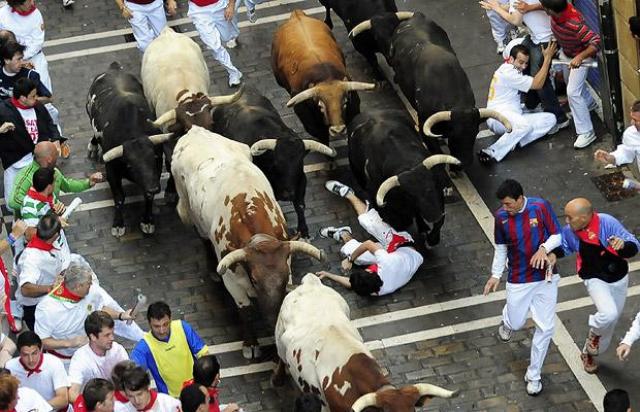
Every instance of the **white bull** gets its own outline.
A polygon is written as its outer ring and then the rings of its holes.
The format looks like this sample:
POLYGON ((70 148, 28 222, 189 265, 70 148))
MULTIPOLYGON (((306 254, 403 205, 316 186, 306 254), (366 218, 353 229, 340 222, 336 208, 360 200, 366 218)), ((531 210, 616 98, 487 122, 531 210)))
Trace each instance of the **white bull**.
POLYGON ((451 397, 456 393, 433 385, 421 383, 397 388, 391 385, 365 344, 356 327, 351 324, 348 304, 336 291, 322 284, 318 277, 308 273, 302 280, 302 284, 286 296, 282 304, 275 331, 276 344, 280 361, 273 377, 273 383, 281 383, 285 366, 289 369, 293 379, 303 391, 318 394, 324 403, 323 411, 342 412, 360 412, 369 406, 390 412, 412 412, 416 406, 424 406, 431 397, 451 397))
POLYGON ((256 298, 261 312, 273 327, 282 301, 290 274, 290 254, 296 252, 305 253, 320 260, 324 253, 309 244, 297 241, 287 241, 287 231, 284 217, 267 179, 257 166, 253 164, 248 146, 211 132, 195 125, 177 142, 172 159, 172 172, 179 197, 177 211, 183 223, 195 225, 200 235, 211 240, 219 263, 217 269, 240 311, 243 322, 245 337, 243 355, 248 358, 258 356, 259 346, 248 321, 251 298, 256 298))

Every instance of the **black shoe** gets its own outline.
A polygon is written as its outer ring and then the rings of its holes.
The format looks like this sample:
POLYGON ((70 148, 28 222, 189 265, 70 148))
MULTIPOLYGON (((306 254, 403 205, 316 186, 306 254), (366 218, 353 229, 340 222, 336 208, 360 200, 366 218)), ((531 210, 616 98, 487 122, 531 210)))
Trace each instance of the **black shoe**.
POLYGON ((491 166, 497 164, 497 160, 484 151, 478 151, 476 154, 478 158, 479 163, 485 166, 491 166))

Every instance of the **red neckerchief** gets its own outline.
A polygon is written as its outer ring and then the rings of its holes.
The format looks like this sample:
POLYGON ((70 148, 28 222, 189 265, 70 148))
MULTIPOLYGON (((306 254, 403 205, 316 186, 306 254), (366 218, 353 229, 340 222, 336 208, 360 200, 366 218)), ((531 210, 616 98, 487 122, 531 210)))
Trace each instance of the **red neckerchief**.
POLYGON ((142 412, 150 410, 153 407, 158 395, 158 394, 156 390, 151 389, 150 391, 149 389, 150 395, 150 400, 148 404, 142 409, 138 409, 138 411, 142 412))
MULTIPOLYGON (((392 234, 392 238, 387 247, 386 251, 389 253, 396 251, 399 247, 407 243, 410 243, 410 240, 406 238, 396 234, 392 234)), ((368 266, 365 270, 366 270, 372 273, 378 273, 378 264, 373 264, 368 266)))
MULTIPOLYGON (((10 299, 5 299, 4 306, 5 313, 8 323, 10 327, 11 331, 17 334, 18 331, 15 324, 15 320, 12 313, 11 308, 10 299)), ((3 283, 5 296, 11 296, 11 286, 8 273, 4 264, 2 258, 0 258, 0 272, 4 279, 3 283)))
POLYGON ((76 399, 72 406, 74 412, 88 412, 84 400, 82 393, 76 399))
POLYGON ((16 108, 26 110, 31 109, 34 107, 30 107, 23 104, 17 99, 14 97, 12 97, 11 100, 12 105, 16 108))
POLYGON ((34 235, 30 241, 28 243, 26 247, 34 248, 37 249, 49 252, 54 249, 55 249, 54 246, 41 239, 36 235, 34 235))
POLYGON ((121 391, 115 390, 114 393, 114 398, 117 402, 124 403, 128 403, 129 401, 129 400, 121 391))
POLYGON ((63 282, 51 292, 52 297, 59 299, 57 300, 62 300, 74 303, 76 303, 83 299, 83 298, 70 291, 66 286, 65 282, 63 282))
POLYGON ((12 13, 16 13, 21 16, 27 16, 34 12, 36 9, 35 3, 34 3, 31 8, 25 11, 22 11, 15 8, 12 8, 12 13))
POLYGON ((46 196, 42 194, 35 190, 36 189, 32 187, 27 191, 27 196, 31 197, 33 199, 44 203, 48 203, 51 209, 54 210, 53 195, 46 196))
POLYGON ((554 21, 558 24, 562 24, 571 19, 580 19, 580 13, 576 10, 572 4, 568 4, 566 9, 563 11, 557 16, 552 17, 554 21))
MULTIPOLYGON (((602 245, 599 238, 600 228, 600 222, 599 215, 595 212, 594 212, 590 221, 587 226, 583 229, 574 232, 579 239, 585 243, 593 245, 605 247, 605 249, 616 256, 618 256, 618 252, 609 245, 602 245)), ((580 254, 578 253, 576 261, 577 270, 580 271, 582 264, 582 260, 580 254)), ((604 251, 602 251, 600 255, 604 255, 604 251)))
POLYGON ((44 356, 41 352, 40 360, 39 358, 37 365, 32 369, 28 368, 27 365, 23 362, 21 358, 19 358, 19 361, 22 366, 27 372, 27 377, 29 377, 33 374, 37 374, 41 372, 42 372, 41 367, 43 362, 44 356))

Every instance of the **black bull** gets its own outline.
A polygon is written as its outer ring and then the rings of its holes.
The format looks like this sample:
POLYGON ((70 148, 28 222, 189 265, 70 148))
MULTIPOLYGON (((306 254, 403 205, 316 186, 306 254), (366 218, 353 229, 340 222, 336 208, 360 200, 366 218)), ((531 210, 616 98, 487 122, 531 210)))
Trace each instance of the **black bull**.
POLYGON ((140 225, 142 231, 149 234, 155 231, 152 208, 154 195, 160 191, 160 174, 162 166, 162 143, 168 139, 169 135, 157 135, 158 131, 148 123, 152 116, 143 92, 142 86, 135 76, 123 71, 119 64, 114 61, 106 72, 95 77, 88 92, 86 110, 94 130, 94 137, 89 146, 89 156, 98 158, 98 144, 104 156, 106 175, 113 197, 115 210, 112 228, 112 235, 121 237, 125 232, 123 209, 125 201, 125 195, 122 184, 124 178, 134 182, 142 189, 145 200, 144 212, 140 225))
POLYGON ((302 139, 285 124, 270 101, 253 88, 246 87, 243 96, 234 103, 216 106, 212 112, 213 122, 212 131, 250 146, 254 162, 266 176, 272 186, 277 200, 292 202, 297 215, 298 233, 303 237, 309 237, 308 228, 304 214, 305 208, 305 196, 307 180, 303 169, 305 156, 312 150, 334 157, 336 151, 311 139, 302 139))
POLYGON ((452 47, 446 32, 436 23, 418 12, 414 13, 401 12, 377 15, 353 29, 350 35, 356 37, 370 31, 377 44, 377 49, 381 51, 396 74, 394 79, 417 112, 420 126, 428 136, 426 141, 431 153, 441 153, 436 137, 442 136, 446 139, 451 154, 460 160, 463 166, 469 166, 473 161, 473 150, 480 123, 487 117, 492 117, 504 123, 510 129, 508 122, 495 111, 475 108, 475 98, 469 80, 452 47))
POLYGON ((416 131, 412 120, 404 111, 384 110, 358 114, 348 126, 349 160, 351 169, 360 185, 366 189, 371 204, 377 204, 381 217, 396 230, 406 230, 415 222, 420 233, 425 234, 428 245, 438 244, 440 237, 440 230, 444 222, 444 205, 443 186, 441 180, 435 178, 434 172, 444 168, 443 163, 456 164, 460 163, 454 158, 442 155, 430 157, 430 152, 425 146, 421 137, 416 131))

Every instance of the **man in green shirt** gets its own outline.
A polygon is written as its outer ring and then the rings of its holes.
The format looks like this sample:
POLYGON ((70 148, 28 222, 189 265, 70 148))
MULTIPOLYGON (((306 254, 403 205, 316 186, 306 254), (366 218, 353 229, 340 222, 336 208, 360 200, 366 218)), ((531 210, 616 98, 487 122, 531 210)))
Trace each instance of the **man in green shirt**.
POLYGON ((89 178, 83 179, 78 179, 66 178, 56 166, 58 155, 57 147, 51 142, 41 142, 36 145, 34 151, 34 160, 31 164, 20 171, 15 179, 14 189, 8 206, 13 209, 15 214, 19 216, 25 195, 32 185, 33 175, 40 167, 52 168, 55 170, 54 181, 54 195, 58 199, 60 191, 67 193, 75 193, 84 191, 103 180, 101 172, 93 173, 89 178))

